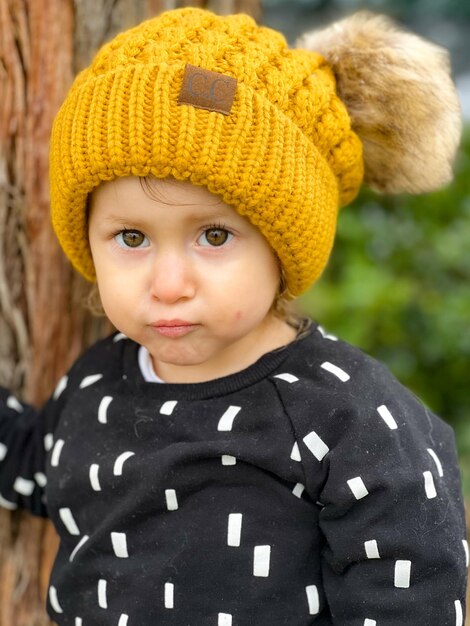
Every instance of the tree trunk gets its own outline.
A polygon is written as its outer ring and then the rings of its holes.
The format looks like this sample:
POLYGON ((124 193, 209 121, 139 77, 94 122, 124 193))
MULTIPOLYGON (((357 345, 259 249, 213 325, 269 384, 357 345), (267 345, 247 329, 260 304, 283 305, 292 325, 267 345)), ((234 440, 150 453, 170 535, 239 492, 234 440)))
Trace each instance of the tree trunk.
MULTIPOLYGON (((0 333, 1 382, 35 403, 43 401, 61 370, 80 349, 84 327, 84 318, 72 303, 72 290, 75 283, 52 235, 48 215, 47 148, 51 119, 71 79, 72 6, 59 0, 0 0, 0 70, 1 74, 0 149, 0 302, 1 310, 0 333)), ((0 521, 0 539, 4 556, 0 571, 0 622, 3 626, 44 624, 43 596, 47 580, 48 555, 55 550, 55 538, 44 522, 23 514, 11 515, 2 511, 0 521)))
MULTIPOLYGON (((219 13, 244 11, 260 18, 260 2, 256 0, 223 0, 208 2, 179 2, 167 0, 0 0, 0 373, 0 383, 34 404, 41 405, 52 391, 56 382, 84 347, 110 330, 105 320, 96 320, 81 306, 86 290, 85 282, 72 271, 59 248, 50 226, 48 184, 48 139, 53 118, 76 72, 87 64, 99 46, 116 33, 160 11, 185 5, 205 6, 219 13)), ((57 537, 50 523, 23 513, 0 512, 0 626, 44 626, 49 623, 44 609, 50 570, 57 547, 57 537)))

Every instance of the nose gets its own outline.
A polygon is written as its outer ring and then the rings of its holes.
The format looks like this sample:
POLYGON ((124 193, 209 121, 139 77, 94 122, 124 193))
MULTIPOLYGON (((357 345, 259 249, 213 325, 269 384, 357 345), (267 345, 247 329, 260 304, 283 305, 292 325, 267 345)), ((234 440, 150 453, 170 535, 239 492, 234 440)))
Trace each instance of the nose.
POLYGON ((194 297, 196 289, 195 273, 191 259, 184 254, 173 251, 161 251, 156 257, 153 262, 151 285, 151 296, 157 300, 167 304, 172 304, 181 300, 188 300, 194 297))

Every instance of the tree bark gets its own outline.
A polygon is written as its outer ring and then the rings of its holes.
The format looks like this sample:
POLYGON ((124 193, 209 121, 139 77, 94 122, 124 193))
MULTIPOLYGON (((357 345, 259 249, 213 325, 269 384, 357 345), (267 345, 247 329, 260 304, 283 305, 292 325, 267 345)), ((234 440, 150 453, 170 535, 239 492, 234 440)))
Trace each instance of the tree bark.
MULTIPOLYGON (((87 345, 110 330, 106 321, 94 319, 82 305, 86 289, 84 281, 74 273, 60 250, 52 231, 49 218, 48 143, 52 121, 76 72, 88 64, 97 48, 119 31, 132 26, 160 11, 185 5, 204 6, 220 13, 244 11, 260 18, 260 3, 256 0, 232 0, 179 2, 150 0, 0 0, 0 383, 31 403, 41 405, 51 393, 58 379, 87 345)), ((45 605, 50 571, 57 547, 57 537, 50 523, 23 513, 0 511, 0 626, 45 626, 50 623, 46 616, 45 605)))
MULTIPOLYGON (((47 148, 51 120, 71 79, 72 6, 59 0, 0 0, 0 65, 2 92, 0 119, 0 297, 1 316, 0 329, 0 368, 2 383, 34 402, 42 402, 50 391, 59 372, 80 348, 83 323, 77 308, 71 306, 74 281, 52 235, 48 215, 47 148)), ((4 556, 0 571, 0 625, 33 626, 46 623, 43 605, 47 574, 44 569, 46 559, 41 558, 42 550, 54 551, 56 542, 43 521, 24 514, 11 515, 2 511, 0 521, 0 539, 4 556)))

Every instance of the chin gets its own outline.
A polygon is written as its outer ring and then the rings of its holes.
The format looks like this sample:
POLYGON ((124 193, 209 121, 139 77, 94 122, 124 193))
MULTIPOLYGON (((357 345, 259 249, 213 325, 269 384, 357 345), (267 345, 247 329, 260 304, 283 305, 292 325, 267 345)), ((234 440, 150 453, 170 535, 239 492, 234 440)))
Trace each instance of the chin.
POLYGON ((201 355, 200 352, 196 354, 187 353, 187 352, 182 353, 174 348, 170 350, 152 351, 151 353, 154 359, 158 362, 160 362, 166 365, 177 366, 195 366, 202 365, 211 356, 201 355))

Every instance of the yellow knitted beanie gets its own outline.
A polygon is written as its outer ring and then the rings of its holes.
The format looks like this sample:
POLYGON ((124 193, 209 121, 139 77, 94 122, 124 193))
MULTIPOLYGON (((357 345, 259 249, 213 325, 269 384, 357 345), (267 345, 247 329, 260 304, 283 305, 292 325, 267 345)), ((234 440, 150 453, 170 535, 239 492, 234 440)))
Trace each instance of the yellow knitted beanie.
POLYGON ((202 9, 186 8, 167 12, 118 36, 99 51, 91 65, 78 75, 54 122, 51 143, 51 193, 52 221, 61 245, 75 267, 89 280, 96 278, 88 244, 86 207, 88 194, 103 181, 125 176, 173 177, 207 187, 258 227, 277 254, 284 269, 290 294, 297 295, 306 290, 322 272, 330 253, 334 237, 338 207, 354 199, 363 178, 362 144, 351 128, 348 112, 336 94, 335 77, 322 56, 316 52, 289 48, 281 33, 258 25, 247 15, 218 16, 202 9))

